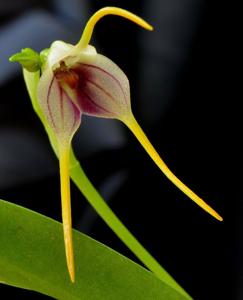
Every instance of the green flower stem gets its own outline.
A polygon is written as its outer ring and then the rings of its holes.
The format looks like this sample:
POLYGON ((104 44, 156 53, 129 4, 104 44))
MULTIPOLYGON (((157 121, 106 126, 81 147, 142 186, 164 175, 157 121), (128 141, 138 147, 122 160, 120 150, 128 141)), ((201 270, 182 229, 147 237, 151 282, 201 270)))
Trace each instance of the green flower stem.
MULTIPOLYGON (((109 207, 94 187, 85 174, 74 154, 71 148, 70 161, 70 176, 76 185, 103 220, 134 254, 139 258, 141 262, 159 278, 164 281, 170 286, 189 299, 192 299, 184 290, 161 266, 148 252, 122 223, 109 207)), ((47 133, 53 149, 58 158, 59 154, 57 144, 55 137, 51 130, 47 124, 43 115, 38 106, 37 95, 36 91, 39 78, 39 72, 31 73, 24 69, 24 78, 31 100, 33 107, 43 124, 47 133)))

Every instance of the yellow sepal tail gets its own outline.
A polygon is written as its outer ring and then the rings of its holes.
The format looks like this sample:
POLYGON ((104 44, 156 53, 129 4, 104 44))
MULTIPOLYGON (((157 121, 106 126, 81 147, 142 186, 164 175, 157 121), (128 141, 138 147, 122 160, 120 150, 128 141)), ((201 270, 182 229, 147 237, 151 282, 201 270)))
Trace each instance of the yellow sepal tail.
POLYGON ((133 22, 147 30, 153 30, 153 27, 148 23, 144 20, 138 16, 124 9, 119 8, 115 7, 104 7, 96 12, 89 20, 87 23, 80 40, 76 46, 80 50, 86 47, 89 43, 95 26, 98 21, 105 16, 110 15, 114 15, 122 17, 127 19, 133 22))
POLYGON ((75 276, 74 257, 73 250, 72 227, 71 209, 70 192, 70 183, 69 170, 69 166, 70 146, 66 146, 64 147, 59 147, 59 158, 60 174, 61 194, 62 214, 63 228, 64 236, 64 240, 66 256, 67 265, 70 276, 71 281, 74 282, 75 280, 75 276))
POLYGON ((221 221, 224 219, 202 199, 198 196, 180 180, 176 177, 161 158, 155 149, 152 145, 143 131, 137 122, 133 115, 129 118, 128 118, 121 119, 125 124, 133 133, 141 144, 152 159, 155 163, 170 181, 173 183, 192 200, 197 204, 203 209, 218 220, 221 221))

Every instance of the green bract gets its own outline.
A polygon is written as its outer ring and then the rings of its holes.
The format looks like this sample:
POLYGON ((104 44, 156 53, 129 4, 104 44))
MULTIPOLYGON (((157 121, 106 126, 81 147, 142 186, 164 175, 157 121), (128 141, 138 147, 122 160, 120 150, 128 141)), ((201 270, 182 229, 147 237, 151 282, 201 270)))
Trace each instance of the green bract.
POLYGON ((20 53, 15 54, 10 57, 9 60, 12 62, 17 62, 21 64, 22 66, 22 67, 31 72, 34 72, 40 70, 42 63, 40 56, 37 52, 30 48, 23 48, 20 53))

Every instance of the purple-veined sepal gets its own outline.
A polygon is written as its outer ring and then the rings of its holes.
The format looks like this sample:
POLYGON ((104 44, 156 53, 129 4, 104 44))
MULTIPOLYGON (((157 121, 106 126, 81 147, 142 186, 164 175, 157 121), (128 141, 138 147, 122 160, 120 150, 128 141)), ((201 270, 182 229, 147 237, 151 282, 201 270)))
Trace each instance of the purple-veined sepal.
POLYGON ((46 118, 49 125, 52 129, 55 134, 59 144, 70 144, 72 138, 74 134, 80 125, 81 121, 81 112, 77 105, 73 102, 71 98, 59 83, 54 74, 51 68, 47 67, 42 74, 38 86, 38 98, 39 104, 46 118))
POLYGON ((62 67, 56 70, 55 71, 56 76, 65 87, 65 89, 70 96, 73 96, 81 111, 85 114, 98 117, 119 119, 131 113, 130 98, 129 82, 126 76, 116 64, 106 57, 99 54, 92 56, 84 57, 77 62, 72 66, 68 68, 64 62, 62 67))
POLYGON ((85 114, 98 117, 122 119, 128 117, 131 113, 129 82, 125 74, 118 66, 105 56, 96 53, 95 48, 89 45, 86 50, 80 51, 73 46, 60 41, 58 41, 52 44, 47 62, 43 69, 38 88, 38 95, 39 103, 47 119, 49 124, 55 132, 59 140, 67 140, 71 138, 81 122, 81 115, 85 114))

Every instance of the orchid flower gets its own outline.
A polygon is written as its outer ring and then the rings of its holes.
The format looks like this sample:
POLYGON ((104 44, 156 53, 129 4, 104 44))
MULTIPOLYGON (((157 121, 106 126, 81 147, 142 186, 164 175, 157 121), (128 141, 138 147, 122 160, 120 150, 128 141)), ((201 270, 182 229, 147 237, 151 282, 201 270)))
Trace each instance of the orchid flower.
MULTIPOLYGON (((116 64, 106 57, 97 53, 95 48, 89 44, 92 36, 93 30, 98 20, 107 15, 117 15, 128 19, 148 30, 153 30, 152 26, 137 16, 123 9, 112 7, 106 7, 98 11, 91 17, 86 26, 79 42, 75 45, 68 44, 62 41, 57 41, 53 42, 49 50, 44 53, 44 59, 38 58, 38 63, 36 63, 35 54, 33 53, 35 64, 28 63, 25 67, 31 70, 37 70, 41 67, 41 75, 37 89, 38 101, 42 112, 54 134, 57 142, 60 167, 61 195, 62 205, 62 214, 67 265, 71 279, 74 283, 75 277, 73 251, 70 194, 69 163, 71 142, 74 135, 81 123, 82 115, 86 115, 105 118, 114 118, 123 122, 132 132, 161 171, 185 194, 202 208, 218 220, 222 221, 222 217, 173 174, 161 158, 152 145, 137 122, 131 110, 130 97, 129 82, 126 76, 123 72, 116 64)), ((16 55, 12 57, 12 61, 20 61, 16 55)))

